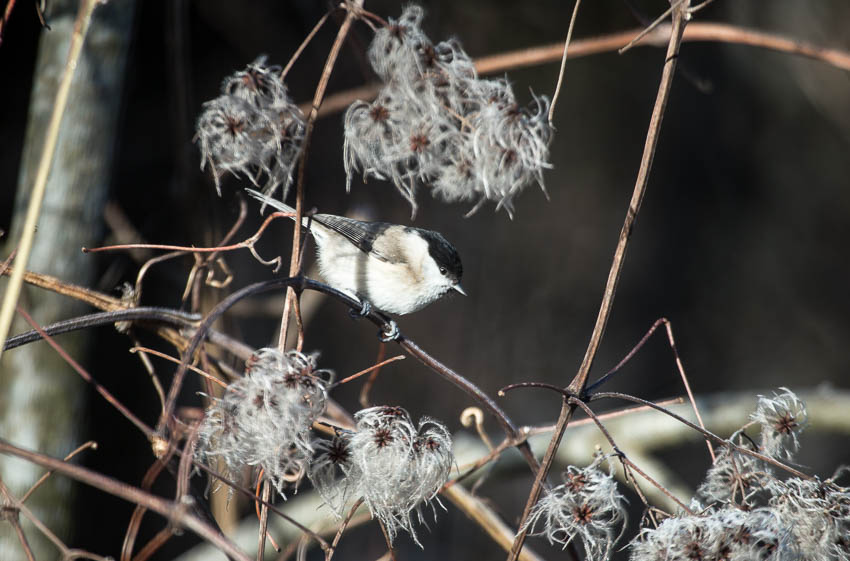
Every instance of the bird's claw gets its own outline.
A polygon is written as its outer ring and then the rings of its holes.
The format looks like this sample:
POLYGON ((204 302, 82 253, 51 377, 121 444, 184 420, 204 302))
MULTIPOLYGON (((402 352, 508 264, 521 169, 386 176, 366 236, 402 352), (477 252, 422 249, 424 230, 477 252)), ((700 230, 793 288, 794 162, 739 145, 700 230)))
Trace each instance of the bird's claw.
POLYGON ((348 314, 354 319, 358 319, 370 315, 372 311, 372 305, 366 300, 361 300, 361 306, 360 310, 350 309, 348 314))
POLYGON ((400 332, 398 326, 394 320, 389 320, 384 326, 382 331, 380 333, 380 338, 382 342, 392 342, 400 337, 400 332))

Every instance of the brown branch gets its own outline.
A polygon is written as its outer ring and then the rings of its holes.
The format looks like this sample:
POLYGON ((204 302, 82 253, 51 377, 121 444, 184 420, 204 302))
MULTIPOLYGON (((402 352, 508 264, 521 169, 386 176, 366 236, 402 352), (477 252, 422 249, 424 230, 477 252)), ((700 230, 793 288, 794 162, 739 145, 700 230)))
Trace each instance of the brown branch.
MULTIPOLYGON (((659 136, 661 123, 670 93, 680 46, 685 27, 688 1, 677 6, 673 13, 673 23, 657 96, 651 117, 643 153, 633 193, 615 252, 599 312, 582 364, 567 389, 572 394, 581 395, 584 391, 589 373, 607 324, 623 265, 629 238, 645 192, 659 136)), ((534 482, 518 528, 523 528, 531 510, 537 501, 563 435, 576 407, 564 400, 561 409, 555 431, 534 482)), ((509 561, 516 561, 528 531, 522 530, 517 534, 509 561)))
MULTIPOLYGON (((19 500, 22 503, 26 501, 54 472, 49 470, 41 476, 19 500)), ((64 457, 64 461, 68 461, 81 452, 88 449, 96 450, 98 446, 95 441, 88 441, 81 445, 64 457)))
MULTIPOLYGON (((809 58, 845 70, 850 70, 850 52, 838 49, 826 48, 792 38, 770 33, 722 23, 689 23, 682 40, 684 42, 715 42, 744 45, 809 58)), ((476 71, 483 75, 556 62, 562 58, 564 47, 563 43, 540 46, 481 57, 475 60, 476 71)), ((571 40, 569 55, 572 59, 616 51, 642 30, 634 29, 586 39, 571 40)), ((319 113, 319 117, 327 117, 343 110, 356 100, 370 100, 375 98, 382 85, 374 83, 330 95, 326 99, 319 113)), ((669 43, 670 25, 663 25, 640 40, 635 47, 663 47, 669 43)), ((301 108, 305 112, 309 109, 309 105, 302 103, 301 108)))
POLYGON ((791 474, 799 478, 808 480, 812 477, 781 462, 773 458, 734 444, 695 424, 665 408, 653 403, 634 396, 617 392, 601 392, 593 395, 592 400, 610 398, 621 399, 638 403, 659 411, 673 418, 701 434, 707 439, 709 439, 723 446, 733 446, 736 451, 742 454, 750 456, 770 464, 791 474))
POLYGON ((0 45, 2 45, 2 37, 3 31, 10 17, 16 2, 15 0, 7 0, 6 8, 5 9, 2 18, 0 18, 0 45))
POLYGON ((18 306, 18 312, 35 330, 39 332, 46 341, 82 378, 93 386, 95 390, 126 418, 148 437, 153 435, 153 430, 143 422, 107 390, 103 386, 93 379, 89 373, 71 357, 67 353, 64 349, 42 330, 38 324, 22 309, 18 306))
POLYGON ((146 508, 157 512, 174 524, 188 528, 229 556, 239 561, 251 561, 251 559, 232 542, 204 521, 186 510, 186 506, 169 501, 83 467, 73 465, 51 457, 14 446, 4 439, 0 438, 0 453, 12 455, 59 472, 76 480, 133 503, 145 506, 146 508))
MULTIPOLYGON (((347 11, 346 16, 339 30, 329 53, 316 89, 306 124, 299 165, 296 189, 296 204, 295 219, 289 275, 293 277, 298 275, 300 271, 301 236, 306 169, 313 130, 321 106, 323 102, 329 80, 343 43, 363 4, 363 0, 356 0, 345 4, 347 11)), ((281 323, 278 346, 281 351, 285 349, 290 317, 290 308, 294 306, 296 318, 300 318, 300 309, 299 296, 293 288, 289 287, 287 291, 281 323)), ((299 322, 299 342, 303 342, 303 327, 299 322)))
MULTIPOLYGON (((24 274, 34 242, 36 226, 46 191, 47 183, 57 145, 63 115, 67 106, 72 80, 80 58, 93 11, 98 4, 97 0, 81 0, 70 41, 67 58, 58 87, 51 114, 44 136, 44 141, 29 201, 15 260, 15 267, 0 305, 0 342, 6 341, 22 286, 24 274)), ((0 358, 4 348, 0 347, 0 358)))

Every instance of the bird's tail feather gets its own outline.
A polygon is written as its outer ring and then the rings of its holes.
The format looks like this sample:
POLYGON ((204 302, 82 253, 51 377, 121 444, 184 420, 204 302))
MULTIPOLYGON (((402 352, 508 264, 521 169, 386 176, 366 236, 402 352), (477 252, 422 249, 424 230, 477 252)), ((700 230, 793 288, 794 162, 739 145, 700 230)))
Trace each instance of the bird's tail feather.
POLYGON ((245 188, 246 191, 254 198, 262 202, 263 204, 262 212, 266 204, 280 211, 295 214, 295 209, 284 203, 253 189, 245 188))

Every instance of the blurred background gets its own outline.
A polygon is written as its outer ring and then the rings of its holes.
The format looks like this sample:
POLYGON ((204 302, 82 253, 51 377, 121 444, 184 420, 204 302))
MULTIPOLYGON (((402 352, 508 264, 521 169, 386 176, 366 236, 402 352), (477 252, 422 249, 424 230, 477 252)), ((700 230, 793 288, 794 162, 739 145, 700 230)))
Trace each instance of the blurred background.
MULTIPOLYGON (((592 372, 598 377, 621 359, 660 316, 672 322, 681 356, 695 393, 745 392, 754 396, 784 386, 803 391, 825 386, 847 390, 850 359, 850 258, 850 74, 820 62, 756 48, 716 43, 685 43, 645 199, 634 230, 608 328, 592 372)), ((39 225, 40 247, 29 268, 117 296, 152 253, 83 255, 78 247, 129 241, 214 246, 237 220, 242 180, 226 176, 220 198, 208 173, 201 173, 193 126, 203 103, 216 96, 222 79, 265 53, 270 63, 283 65, 330 5, 324 2, 124 1, 98 7, 86 49, 94 49, 82 74, 94 84, 69 104, 68 113, 86 132, 57 157, 57 168, 77 170, 71 179, 55 170, 44 206, 53 226, 39 225)), ((456 245, 464 261, 463 285, 469 296, 444 300, 398 322, 403 332, 491 395, 508 383, 539 380, 565 386, 578 369, 594 323, 622 221, 631 195, 664 57, 664 49, 640 46, 620 56, 615 52, 568 61, 545 184, 551 199, 531 185, 517 200, 514 220, 488 206, 465 220, 466 206, 442 204, 421 188, 415 225, 440 231, 456 245)), ((100 449, 81 455, 80 463, 137 486, 152 460, 148 441, 64 367, 43 342, 4 354, 0 392, 0 434, 18 444, 60 457, 85 440, 97 440, 100 449), (15 408, 26 401, 51 416, 33 421, 15 408), (53 435, 64 424, 73 428, 70 436, 53 435), (41 376, 44 389, 28 389, 41 376)), ((45 15, 54 32, 42 30, 32 5, 19 1, 4 29, 0 53, 0 229, 10 233, 3 256, 13 249, 41 147, 31 121, 45 122, 68 43, 49 45, 49 36, 73 25, 76 2, 48 3, 45 15)), ((424 28, 434 42, 456 36, 472 58, 563 41, 573 4, 546 0, 532 3, 470 1, 425 3, 424 28)), ((354 179, 351 194, 345 193, 341 112, 317 121, 306 173, 306 205, 324 211, 410 224, 409 206, 388 183, 354 179)), ((699 12, 695 20, 729 23, 849 51, 850 4, 840 1, 718 1, 699 12)), ((56 490, 45 493, 46 510, 72 546, 117 557, 132 505, 54 476, 56 490)), ((154 424, 159 410, 151 385, 127 338, 109 327, 78 335, 71 354, 143 420, 154 424)), ((321 350, 320 364, 344 376, 371 365, 379 347, 371 324, 351 321, 341 304, 309 297, 305 350, 321 350)), ((411 359, 385 368, 372 394, 374 402, 403 405, 415 418, 428 413, 460 431, 459 412, 472 403, 466 396, 411 359)), ((402 559, 498 557, 504 554, 451 505, 423 535, 424 552, 402 535, 399 544, 402 559)), ((683 393, 665 337, 657 334, 607 387, 651 400, 683 393)), ((577 19, 575 40, 638 27, 667 8, 664 1, 584 2, 577 19)), ((217 327, 257 348, 275 342, 283 299, 276 294, 239 305, 217 327)), ((342 15, 338 12, 310 43, 286 80, 296 102, 310 101, 342 15)), ((847 436, 813 425, 798 459, 808 472, 826 477, 850 459, 847 436)), ((356 23, 330 79, 329 94, 375 81, 364 54, 373 32, 356 23)), ((494 474, 478 491, 509 524, 516 523, 531 484, 528 470, 494 474)), ((145 281, 142 304, 179 308, 191 257, 154 266, 145 281)), ((519 425, 554 422, 561 402, 548 392, 525 390, 498 401, 519 425)), ((205 288, 200 311, 208 310, 231 291, 274 274, 244 251, 224 256, 235 278, 227 289, 205 288)), ((507 72, 520 102, 554 91, 558 62, 507 72)), ((709 462, 697 438, 665 453, 664 459, 689 486, 696 486, 709 462)), ((376 559, 386 550, 380 532, 368 524, 347 536, 338 558, 376 559)), ((27 290, 22 301, 43 324, 90 311, 86 306, 61 304, 37 290, 27 290)), ((289 255, 291 226, 278 220, 257 247, 264 258, 289 255)), ((154 558, 171 559, 198 542, 190 533, 172 540, 154 558)), ((366 8, 384 17, 398 17, 401 7, 395 2, 366 2, 366 8)), ((248 238, 261 222, 257 205, 249 202, 249 217, 236 239, 248 238)), ((356 411, 358 383, 333 394, 341 404, 356 411)), ((16 559, 14 535, 4 526, 1 559, 16 559)), ((147 516, 139 544, 162 527, 162 518, 147 516)), ((535 538, 528 544, 553 559, 564 555, 535 538)), ((184 404, 201 405, 197 384, 186 390, 184 404)), ((6 462, 3 480, 10 484, 21 465, 6 462)), ((172 367, 160 362, 157 369, 167 384, 172 367)), ((170 350, 142 331, 142 342, 170 350)), ((168 480, 154 490, 170 494, 168 480)))

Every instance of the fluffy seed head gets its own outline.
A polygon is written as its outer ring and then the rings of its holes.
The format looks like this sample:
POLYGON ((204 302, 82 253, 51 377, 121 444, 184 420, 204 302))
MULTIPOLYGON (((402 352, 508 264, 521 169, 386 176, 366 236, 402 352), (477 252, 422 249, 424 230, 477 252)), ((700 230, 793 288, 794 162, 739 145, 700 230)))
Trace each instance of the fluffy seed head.
POLYGON ((780 459, 792 459, 799 447, 799 435, 807 425, 807 414, 805 405, 790 389, 781 387, 782 393, 774 393, 773 397, 759 396, 758 406, 755 412, 751 415, 751 419, 761 424, 761 444, 765 454, 780 459))
POLYGON ((532 107, 521 108, 506 80, 482 80, 478 78, 471 60, 455 39, 434 45, 420 29, 423 12, 419 6, 409 6, 398 20, 390 19, 388 26, 377 31, 369 50, 370 63, 385 84, 374 104, 358 101, 350 106, 345 117, 344 162, 350 188, 352 174, 361 171, 364 179, 372 177, 392 182, 416 213, 416 192, 419 185, 429 185, 433 195, 448 202, 477 201, 470 214, 489 200, 512 215, 514 198, 529 184, 536 182, 543 188, 543 169, 548 168, 548 149, 553 131, 547 119, 549 101, 544 97, 533 96, 532 107))
POLYGON ((280 77, 280 67, 265 65, 265 57, 261 56, 244 69, 226 78, 222 83, 220 96, 204 104, 202 113, 197 122, 196 133, 201 153, 201 170, 209 163, 219 194, 222 174, 246 175, 259 188, 261 178, 265 178, 263 189, 268 196, 282 184, 285 192, 292 181, 294 167, 301 149, 305 126, 301 112, 288 96, 286 88, 280 77))
POLYGON ((310 436, 311 425, 324 410, 327 398, 326 388, 332 377, 329 371, 316 369, 316 357, 293 351, 281 353, 276 349, 260 349, 247 361, 245 376, 228 386, 222 398, 213 398, 199 431, 199 448, 201 455, 208 463, 220 459, 227 474, 237 478, 245 465, 263 468, 265 476, 282 495, 286 482, 298 482, 313 452, 310 436))
POLYGON ((583 544, 588 559, 608 559, 614 545, 622 534, 623 528, 621 524, 625 519, 624 497, 618 492, 616 483, 610 472, 606 473, 599 469, 599 465, 605 458, 599 455, 592 464, 584 468, 569 466, 563 474, 563 483, 545 494, 534 507, 523 529, 530 531, 531 535, 543 535, 552 543, 560 543, 564 548, 576 538, 583 544))
POLYGON ((320 451, 314 459, 309 472, 312 481, 327 504, 341 517, 347 504, 359 497, 363 499, 373 515, 381 521, 392 540, 400 530, 407 531, 418 544, 413 521, 414 514, 422 522, 422 507, 431 503, 442 486, 448 479, 454 461, 450 434, 444 425, 427 417, 415 424, 405 409, 398 407, 381 406, 362 410, 355 414, 356 431, 343 433, 317 447, 320 451))

